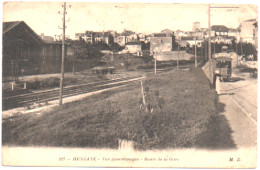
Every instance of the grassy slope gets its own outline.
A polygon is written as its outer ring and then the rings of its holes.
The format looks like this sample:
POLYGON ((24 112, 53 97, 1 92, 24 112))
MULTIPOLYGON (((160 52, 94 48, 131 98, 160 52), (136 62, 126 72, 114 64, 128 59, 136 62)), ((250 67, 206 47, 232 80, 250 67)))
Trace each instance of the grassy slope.
POLYGON ((134 140, 137 148, 142 149, 177 147, 189 147, 196 146, 198 136, 207 130, 207 126, 211 116, 214 116, 217 112, 215 103, 217 98, 214 90, 210 89, 208 81, 201 70, 197 69, 173 71, 166 74, 152 76, 145 80, 144 85, 149 87, 151 91, 160 90, 160 96, 164 99, 165 104, 162 110, 156 110, 152 113, 147 113, 139 109, 139 99, 141 98, 140 89, 140 82, 134 84, 130 86, 90 97, 78 102, 67 104, 61 110, 58 108, 51 112, 38 115, 26 115, 14 120, 3 122, 3 139, 2 143, 12 145, 31 145, 83 147, 109 147, 116 148, 118 144, 117 142, 118 138, 134 140))

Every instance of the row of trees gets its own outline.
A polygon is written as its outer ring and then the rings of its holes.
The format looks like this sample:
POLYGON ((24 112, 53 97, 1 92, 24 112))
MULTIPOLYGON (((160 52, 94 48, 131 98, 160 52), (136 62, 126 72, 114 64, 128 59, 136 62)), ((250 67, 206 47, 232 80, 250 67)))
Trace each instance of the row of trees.
MULTIPOLYGON (((74 49, 75 55, 77 58, 82 59, 99 59, 104 55, 100 52, 103 50, 110 50, 114 52, 122 51, 125 48, 116 43, 109 45, 103 42, 96 43, 96 44, 87 43, 82 40, 68 40, 68 42, 73 49, 74 49)), ((231 44, 221 43, 211 43, 211 48, 212 54, 221 52, 223 45, 227 47, 229 51, 233 51, 237 53, 239 55, 245 58, 246 58, 251 55, 253 56, 254 60, 257 60, 257 53, 256 49, 254 45, 250 43, 237 43, 233 40, 231 44)), ((206 61, 208 60, 208 42, 207 40, 203 42, 201 46, 197 46, 197 55, 199 60, 206 61)), ((195 54, 195 46, 189 46, 185 47, 180 47, 180 50, 186 50, 186 52, 191 54, 195 54)), ((150 43, 143 43, 142 45, 142 49, 149 50, 150 48, 150 43)), ((174 36, 173 38, 173 50, 178 50, 178 45, 176 42, 174 36)))
POLYGON ((109 46, 109 45, 103 42, 99 42, 94 44, 88 43, 87 43, 83 40, 67 40, 67 43, 73 48, 74 52, 74 56, 75 56, 79 59, 100 59, 103 55, 102 50, 110 50, 114 52, 120 51, 124 49, 125 48, 116 43, 113 43, 113 44, 109 46))
MULTIPOLYGON (((88 43, 87 43, 83 40, 67 40, 67 43, 74 49, 74 53, 77 58, 82 59, 99 59, 104 55, 100 52, 103 50, 110 50, 113 52, 117 52, 122 50, 126 47, 122 46, 121 47, 118 43, 114 43, 110 45, 109 45, 104 42, 99 42, 94 44, 88 43)), ((150 50, 150 43, 142 43, 142 49, 145 50, 150 50)))

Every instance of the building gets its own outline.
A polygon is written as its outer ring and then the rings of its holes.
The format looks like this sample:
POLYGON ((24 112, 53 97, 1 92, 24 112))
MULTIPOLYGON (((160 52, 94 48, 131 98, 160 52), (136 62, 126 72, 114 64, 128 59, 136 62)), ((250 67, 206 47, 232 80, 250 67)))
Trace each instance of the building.
POLYGON ((119 44, 121 46, 125 46, 125 45, 128 41, 127 40, 127 36, 117 35, 118 36, 114 37, 114 42, 119 44))
POLYGON ((181 44, 182 48, 185 41, 186 46, 190 46, 191 47, 195 45, 196 43, 197 47, 201 47, 203 40, 203 39, 196 38, 192 36, 188 36, 190 37, 181 37, 180 46, 181 44))
POLYGON ((211 42, 218 43, 232 44, 232 41, 237 39, 238 38, 237 34, 238 36, 236 29, 228 28, 226 26, 222 25, 213 25, 211 28, 211 42))
POLYGON ((94 33, 93 31, 85 31, 85 33, 82 37, 83 40, 87 43, 94 44, 95 42, 94 35, 93 37, 94 33))
POLYGON ((229 28, 228 29, 228 36, 235 36, 236 38, 237 34, 237 29, 229 28))
POLYGON ((104 42, 109 45, 113 44, 114 43, 114 39, 113 35, 109 32, 104 32, 103 35, 103 42, 104 42))
POLYGON ((87 43, 89 43, 93 44, 102 42, 107 44, 110 45, 114 42, 114 39, 111 33, 109 32, 99 32, 87 31, 84 33, 77 33, 75 34, 75 38, 78 40, 83 40, 87 43))
MULTIPOLYGON (((50 41, 43 39, 38 35, 23 21, 16 21, 12 22, 4 22, 3 25, 3 76, 13 76, 17 77, 18 75, 25 74, 29 74, 52 73, 60 71, 62 46, 61 42, 50 41)), ((67 70, 66 66, 64 70, 67 70)), ((67 58, 65 61, 67 62, 67 58)))
POLYGON ((140 42, 130 42, 126 43, 125 47, 124 52, 129 53, 137 53, 141 52, 142 48, 142 43, 140 42))
POLYGON ((172 51, 173 47, 173 45, 174 39, 172 35, 168 35, 163 33, 158 33, 160 34, 154 34, 152 38, 151 36, 150 45, 150 52, 157 52, 172 51))
POLYGON ((146 35, 142 33, 140 33, 138 34, 139 40, 139 41, 144 42, 146 41, 146 35))
POLYGON ((124 29, 124 31, 119 35, 125 36, 129 36, 133 34, 135 34, 135 32, 128 30, 124 29))
POLYGON ((45 36, 44 33, 41 33, 40 38, 41 36, 42 40, 50 42, 54 42, 54 38, 50 36, 45 36))
MULTIPOLYGON (((61 43, 62 40, 62 36, 63 38, 62 34, 58 35, 54 35, 54 37, 48 36, 46 36, 42 33, 43 34, 39 35, 43 40, 51 42, 56 41, 60 41, 61 43)), ((70 39, 70 36, 66 35, 65 37, 65 41, 66 40, 70 39)))
POLYGON ((75 39, 78 40, 84 39, 83 38, 85 35, 85 33, 75 33, 75 39))
POLYGON ((257 50, 258 50, 258 22, 256 22, 253 24, 255 27, 254 31, 255 29, 254 34, 255 44, 254 44, 257 50))
POLYGON ((134 33, 135 34, 132 34, 128 36, 127 37, 127 41, 130 42, 136 42, 140 40, 138 35, 134 33))
POLYGON ((214 25, 211 27, 211 31, 214 35, 215 36, 228 36, 229 29, 225 26, 223 25, 214 25))
POLYGON ((245 42, 255 44, 255 33, 256 28, 254 24, 256 23, 256 19, 252 19, 244 21, 240 24, 239 28, 240 32, 240 37, 242 42, 245 42))
POLYGON ((211 42, 213 42, 218 44, 222 43, 227 44, 232 44, 232 41, 236 39, 236 37, 234 36, 217 36, 213 38, 212 37, 211 42))
POLYGON ((175 36, 176 40, 180 40, 182 38, 180 37, 187 36, 185 33, 185 31, 180 30, 176 30, 178 31, 175 31, 175 36))
POLYGON ((145 43, 149 43, 151 40, 152 35, 149 34, 145 36, 145 43))
POLYGON ((192 31, 195 32, 198 30, 200 30, 200 22, 193 22, 192 31))
POLYGON ((169 29, 165 29, 160 32, 168 35, 174 35, 174 31, 173 31, 169 29))

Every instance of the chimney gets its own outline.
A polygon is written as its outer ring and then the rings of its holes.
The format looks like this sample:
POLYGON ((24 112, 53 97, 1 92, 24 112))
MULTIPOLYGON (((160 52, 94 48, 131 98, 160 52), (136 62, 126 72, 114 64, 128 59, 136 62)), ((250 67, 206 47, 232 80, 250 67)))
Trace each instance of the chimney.
POLYGON ((41 38, 44 39, 44 33, 41 33, 41 38))

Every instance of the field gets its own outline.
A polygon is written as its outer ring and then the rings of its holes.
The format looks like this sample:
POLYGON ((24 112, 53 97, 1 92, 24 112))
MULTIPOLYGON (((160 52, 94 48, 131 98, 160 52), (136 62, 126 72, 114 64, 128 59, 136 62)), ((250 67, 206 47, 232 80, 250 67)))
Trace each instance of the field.
MULTIPOLYGON (((219 111, 218 107, 218 99, 214 90, 210 88, 209 83, 202 71, 198 69, 188 67, 178 70, 175 69, 166 73, 158 75, 148 75, 143 83, 145 88, 149 87, 151 94, 158 90, 161 103, 161 108, 155 108, 152 113, 140 109, 141 89, 140 82, 121 88, 106 92, 83 99, 79 101, 67 104, 61 108, 57 107, 51 111, 39 114, 28 114, 12 120, 3 120, 2 129, 2 145, 8 145, 31 146, 54 146, 77 147, 118 148, 118 139, 124 139, 134 141, 136 149, 144 150, 149 149, 183 148, 186 147, 212 147, 210 142, 205 142, 207 138, 213 140, 216 135, 216 128, 209 132, 209 122, 212 126, 212 120, 217 120, 219 111)), ((229 130, 229 126, 226 123, 222 124, 223 121, 216 121, 215 128, 221 126, 224 131, 229 130)), ((230 138, 224 137, 228 140, 230 138)))

